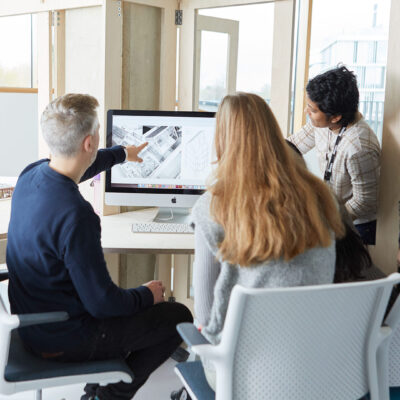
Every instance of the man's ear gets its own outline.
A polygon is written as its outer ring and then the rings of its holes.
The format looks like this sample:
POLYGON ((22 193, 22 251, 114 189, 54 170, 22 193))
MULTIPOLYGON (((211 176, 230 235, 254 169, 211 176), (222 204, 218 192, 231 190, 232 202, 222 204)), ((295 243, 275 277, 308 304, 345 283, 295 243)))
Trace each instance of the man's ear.
POLYGON ((342 115, 334 115, 336 116, 331 117, 331 123, 335 124, 339 123, 342 118, 342 115))
POLYGON ((82 147, 85 152, 93 152, 93 136, 91 135, 87 135, 84 139, 82 143, 82 147))

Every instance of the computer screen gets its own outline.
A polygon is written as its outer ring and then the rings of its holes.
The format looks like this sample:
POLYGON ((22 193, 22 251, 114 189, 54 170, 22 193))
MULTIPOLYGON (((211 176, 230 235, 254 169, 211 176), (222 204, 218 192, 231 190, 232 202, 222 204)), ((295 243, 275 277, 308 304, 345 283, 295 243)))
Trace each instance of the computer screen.
POLYGON ((212 169, 215 123, 214 113, 208 112, 181 112, 110 110, 107 116, 107 147, 118 145, 128 146, 133 145, 137 146, 145 142, 149 143, 139 155, 143 159, 143 163, 127 162, 116 165, 106 173, 106 203, 116 205, 126 205, 172 207, 191 207, 206 188, 206 183, 212 169))

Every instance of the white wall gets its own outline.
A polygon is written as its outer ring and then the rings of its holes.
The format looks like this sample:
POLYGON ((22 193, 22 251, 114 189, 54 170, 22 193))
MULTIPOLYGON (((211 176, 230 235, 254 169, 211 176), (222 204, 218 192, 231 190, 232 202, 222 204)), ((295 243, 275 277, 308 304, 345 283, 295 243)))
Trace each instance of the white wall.
POLYGON ((18 176, 21 171, 30 163, 38 159, 38 106, 36 93, 0 93, 0 176, 18 176))

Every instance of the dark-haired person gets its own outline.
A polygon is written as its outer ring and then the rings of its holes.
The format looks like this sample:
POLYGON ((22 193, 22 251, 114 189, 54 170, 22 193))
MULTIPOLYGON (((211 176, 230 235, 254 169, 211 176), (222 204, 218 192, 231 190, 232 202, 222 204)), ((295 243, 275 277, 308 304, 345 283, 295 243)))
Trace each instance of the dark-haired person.
POLYGON ((359 99, 356 76, 343 65, 315 77, 308 82, 306 89, 306 112, 310 120, 301 130, 288 138, 303 154, 315 147, 321 171, 324 175, 324 180, 330 185, 340 201, 344 204, 352 218, 356 228, 365 244, 375 244, 378 185, 380 170, 380 157, 381 149, 376 135, 358 111, 359 99))

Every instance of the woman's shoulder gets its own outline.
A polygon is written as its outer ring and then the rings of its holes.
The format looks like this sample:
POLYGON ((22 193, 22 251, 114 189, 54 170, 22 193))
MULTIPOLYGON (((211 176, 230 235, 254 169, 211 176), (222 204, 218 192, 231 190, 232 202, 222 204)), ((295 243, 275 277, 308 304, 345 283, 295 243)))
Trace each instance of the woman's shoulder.
POLYGON ((348 133, 343 136, 345 142, 347 142, 346 145, 347 152, 351 155, 362 152, 375 151, 380 152, 380 145, 377 137, 375 133, 362 116, 357 122, 348 129, 348 133))
POLYGON ((223 240, 224 234, 223 228, 212 217, 210 211, 211 199, 211 195, 209 192, 205 192, 197 201, 192 210, 191 214, 191 218, 190 222, 193 228, 200 231, 210 247, 214 254, 216 254, 218 250, 218 244, 223 240))

